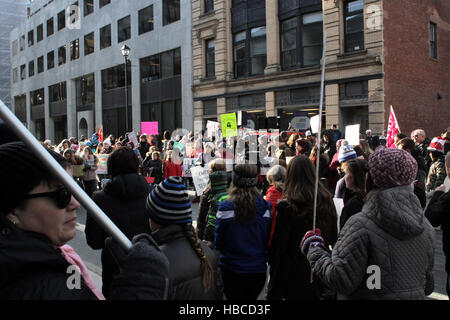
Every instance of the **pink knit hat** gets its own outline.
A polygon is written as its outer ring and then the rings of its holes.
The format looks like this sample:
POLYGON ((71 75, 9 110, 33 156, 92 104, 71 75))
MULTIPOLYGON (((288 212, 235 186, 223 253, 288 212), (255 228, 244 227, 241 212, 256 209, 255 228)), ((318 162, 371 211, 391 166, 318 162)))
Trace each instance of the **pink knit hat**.
POLYGON ((407 152, 401 149, 387 148, 381 147, 383 148, 377 148, 375 152, 369 157, 369 162, 370 174, 375 185, 381 188, 388 188, 398 186, 409 185, 415 180, 417 173, 418 165, 415 159, 407 152))

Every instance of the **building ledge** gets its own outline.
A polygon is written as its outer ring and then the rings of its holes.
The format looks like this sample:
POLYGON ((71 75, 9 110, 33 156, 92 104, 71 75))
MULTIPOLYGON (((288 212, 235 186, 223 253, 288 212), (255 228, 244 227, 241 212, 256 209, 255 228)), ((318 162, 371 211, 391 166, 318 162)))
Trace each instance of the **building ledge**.
POLYGON ((367 53, 368 52, 366 48, 365 50, 350 52, 339 54, 337 54, 338 59, 344 59, 354 57, 361 56, 365 56, 367 53))

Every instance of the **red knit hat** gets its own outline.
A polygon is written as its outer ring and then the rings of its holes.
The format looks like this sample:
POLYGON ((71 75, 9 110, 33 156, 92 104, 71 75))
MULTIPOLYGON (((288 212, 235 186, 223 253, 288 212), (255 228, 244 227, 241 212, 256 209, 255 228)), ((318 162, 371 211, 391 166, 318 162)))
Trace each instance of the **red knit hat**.
POLYGON ((381 188, 389 188, 397 186, 409 185, 415 180, 417 173, 418 165, 415 159, 407 152, 400 149, 380 147, 369 157, 369 166, 370 174, 375 185, 381 188))
POLYGON ((444 150, 445 140, 440 137, 436 137, 434 138, 433 138, 427 150, 440 152, 444 154, 444 150))

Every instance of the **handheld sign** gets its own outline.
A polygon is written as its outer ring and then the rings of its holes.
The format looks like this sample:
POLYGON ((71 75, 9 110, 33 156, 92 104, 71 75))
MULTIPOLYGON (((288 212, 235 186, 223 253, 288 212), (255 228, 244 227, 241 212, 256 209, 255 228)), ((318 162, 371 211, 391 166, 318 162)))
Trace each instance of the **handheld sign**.
POLYGON ((227 113, 229 114, 225 114, 221 115, 221 123, 222 127, 223 137, 233 137, 238 135, 236 113, 227 113))
POLYGON ((351 145, 354 146, 359 144, 360 140, 360 125, 358 124, 354 125, 350 125, 345 127, 345 138, 348 142, 350 146, 351 145))
POLYGON ((158 126, 158 122, 156 121, 154 122, 141 122, 141 133, 149 135, 158 135, 159 133, 158 126))

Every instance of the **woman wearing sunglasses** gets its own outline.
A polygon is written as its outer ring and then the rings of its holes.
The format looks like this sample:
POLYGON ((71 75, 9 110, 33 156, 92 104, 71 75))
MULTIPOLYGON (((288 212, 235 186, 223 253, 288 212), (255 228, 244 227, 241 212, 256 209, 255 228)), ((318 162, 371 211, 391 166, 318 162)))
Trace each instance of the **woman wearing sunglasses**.
MULTIPOLYGON (((70 193, 57 180, 52 174, 29 150, 23 142, 14 142, 0 145, 0 167, 6 169, 0 176, 0 299, 52 300, 59 299, 68 300, 79 299, 86 300, 105 299, 92 280, 82 260, 66 243, 76 236, 76 212, 80 205, 70 193)), ((118 299, 163 299, 168 275, 168 263, 164 255, 152 244, 152 240, 149 236, 139 235, 133 239, 133 245, 129 252, 124 252, 113 240, 107 241, 107 247, 111 250, 122 272, 113 280, 110 297, 118 299)), ((72 173, 71 164, 60 155, 52 151, 48 151, 68 173, 72 173)))

